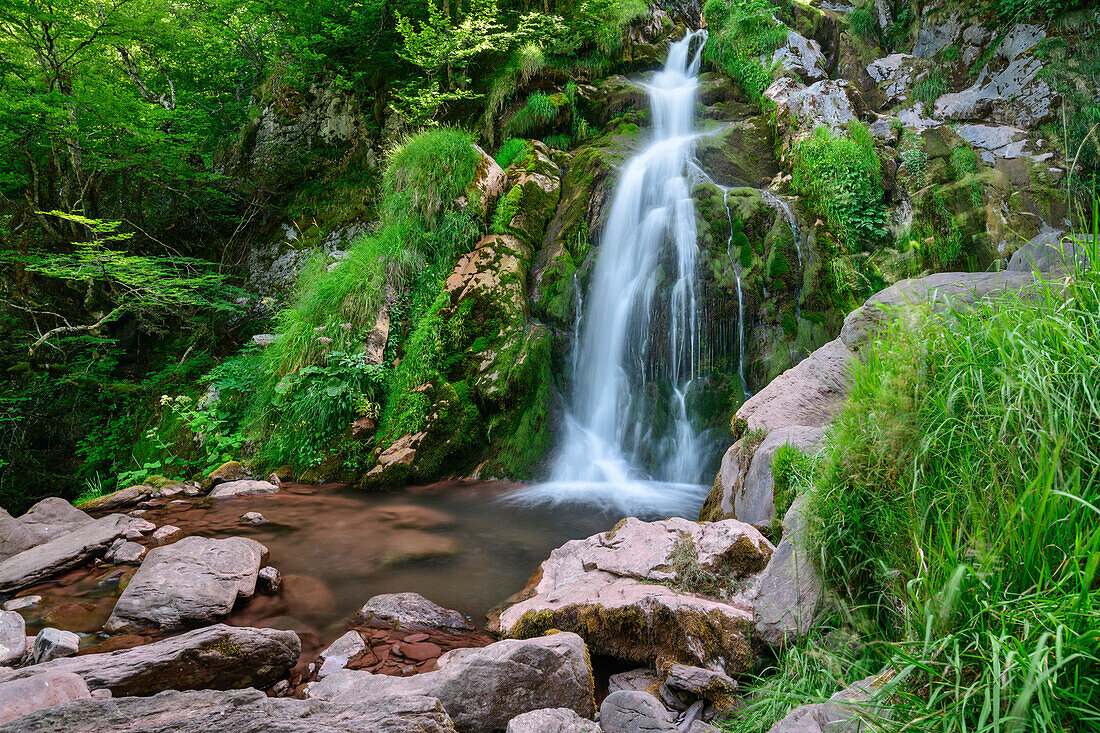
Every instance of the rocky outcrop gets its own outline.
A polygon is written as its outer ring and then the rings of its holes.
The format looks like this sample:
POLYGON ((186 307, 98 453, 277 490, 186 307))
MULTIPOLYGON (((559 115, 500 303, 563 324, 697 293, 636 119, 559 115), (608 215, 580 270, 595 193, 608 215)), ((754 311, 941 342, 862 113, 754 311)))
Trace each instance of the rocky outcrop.
POLYGON ((1007 267, 1008 272, 1038 272, 1062 277, 1077 268, 1085 268, 1089 266, 1089 258, 1084 247, 1080 247, 1077 240, 1057 231, 1048 231, 1036 236, 1012 255, 1007 267))
POLYGON ((111 699, 86 699, 26 715, 0 727, 0 732, 52 731, 58 733, 133 733, 139 729, 143 733, 208 733, 212 731, 236 731, 240 733, 343 733, 347 731, 368 731, 372 733, 453 733, 455 728, 438 700, 421 696, 384 696, 340 703, 286 698, 269 698, 260 690, 168 692, 149 697, 130 697, 111 699))
POLYGON ((774 82, 763 94, 777 105, 776 115, 783 123, 792 129, 810 131, 821 125, 839 129, 856 118, 856 111, 848 92, 848 84, 842 80, 824 80, 816 82, 808 87, 788 77, 784 77, 774 82))
POLYGON ((559 633, 547 637, 523 640, 506 640, 478 649, 457 649, 439 657, 438 670, 409 677, 397 677, 345 670, 337 672, 308 687, 307 695, 312 699, 346 702, 390 695, 422 695, 439 699, 454 722, 457 731, 473 733, 503 731, 510 720, 526 712, 547 708, 566 707, 586 718, 594 716, 592 672, 584 642, 575 634, 559 633))
POLYGON ((496 199, 503 193, 506 182, 505 173, 492 157, 478 146, 473 145, 478 157, 478 162, 474 178, 466 192, 456 200, 456 205, 462 209, 472 206, 474 212, 483 218, 487 215, 496 199))
POLYGON ((52 522, 41 526, 51 527, 49 534, 53 538, 0 562, 0 594, 7 594, 33 585, 61 572, 80 565, 90 559, 103 555, 116 539, 136 533, 137 537, 147 528, 152 530, 152 525, 146 521, 117 514, 113 514, 99 519, 79 522, 75 529, 57 535, 52 528, 58 526, 52 522))
POLYGON ((826 79, 828 75, 825 68, 827 63, 820 44, 815 40, 808 39, 793 30, 788 30, 786 42, 772 53, 771 63, 783 71, 797 75, 804 81, 808 83, 826 79))
POLYGON ((513 165, 509 172, 510 187, 498 204, 496 216, 497 233, 512 235, 533 249, 538 247, 542 242, 548 221, 559 204, 561 185, 561 170, 552 158, 550 150, 541 141, 530 141, 529 151, 521 163, 513 165))
POLYGON ((265 688, 282 678, 296 664, 301 648, 298 636, 292 631, 229 626, 218 624, 145 645, 106 653, 89 654, 50 661, 0 674, 0 683, 26 678, 49 670, 74 673, 84 679, 90 689, 109 689, 115 696, 132 695, 150 695, 168 689, 230 689, 249 686, 265 688))
POLYGON ((172 629, 208 623, 226 617, 238 600, 250 598, 255 592, 257 575, 267 550, 255 540, 237 537, 220 540, 191 536, 167 546, 158 547, 148 552, 140 567, 119 598, 105 627, 109 633, 144 628, 172 629))
POLYGON ((36 544, 36 540, 20 520, 14 518, 0 507, 0 562, 8 558, 32 547, 36 544))
POLYGON ((456 633, 475 632, 475 628, 466 617, 457 611, 443 608, 416 593, 406 592, 374 596, 365 603, 356 614, 356 619, 364 622, 388 625, 403 631, 418 631, 429 630, 456 633))
MULTIPOLYGON (((29 677, 0 684, 0 724, 7 722, 36 711, 64 704, 73 700, 87 699, 91 696, 88 687, 82 678, 69 672, 47 671, 29 677)), ((24 719, 19 722, 19 728, 25 731, 44 730, 61 730, 53 727, 39 727, 24 719)), ((9 727, 0 725, 0 730, 9 727)))
POLYGON ((717 577, 733 583, 763 569, 774 547, 753 527, 731 520, 703 525, 678 518, 652 523, 629 518, 610 531, 581 540, 572 541, 553 551, 518 600, 502 610, 496 624, 500 632, 517 638, 538 635, 551 628, 579 632, 594 651, 624 659, 651 663, 659 659, 724 669, 731 674, 745 673, 751 663, 748 633, 752 613, 738 597, 736 584, 721 588, 706 581, 717 577))

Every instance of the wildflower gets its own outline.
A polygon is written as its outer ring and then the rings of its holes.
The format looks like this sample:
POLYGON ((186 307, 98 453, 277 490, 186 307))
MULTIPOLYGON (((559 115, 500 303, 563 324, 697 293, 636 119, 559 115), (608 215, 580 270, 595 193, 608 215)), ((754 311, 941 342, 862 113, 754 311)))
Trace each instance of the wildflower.
POLYGON ((314 327, 314 332, 317 333, 324 332, 322 331, 326 330, 326 326, 321 325, 323 326, 314 327))
POLYGON ((321 336, 316 339, 319 343, 324 344, 328 344, 332 342, 332 339, 328 337, 321 336))
POLYGON ((349 322, 350 323, 342 323, 341 322, 340 327, 345 330, 350 330, 352 326, 353 325, 349 322))

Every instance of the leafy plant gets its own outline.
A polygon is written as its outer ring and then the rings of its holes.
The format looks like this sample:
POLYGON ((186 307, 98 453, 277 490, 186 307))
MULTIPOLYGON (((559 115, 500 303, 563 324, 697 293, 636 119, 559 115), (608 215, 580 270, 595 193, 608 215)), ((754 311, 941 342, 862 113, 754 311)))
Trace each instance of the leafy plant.
POLYGON ((933 68, 914 84, 912 91, 913 98, 922 102, 932 103, 949 90, 948 80, 941 69, 933 68))
POLYGON ((911 129, 906 129, 903 133, 900 154, 905 167, 908 180, 912 191, 922 188, 925 184, 928 158, 923 139, 911 129))
POLYGON ((879 29, 877 20, 869 9, 864 7, 857 7, 849 12, 846 17, 849 25, 852 30, 856 35, 865 40, 873 40, 877 37, 879 29))
POLYGON ((704 58, 732 77, 753 101, 759 102, 765 89, 771 84, 772 76, 760 61, 760 56, 770 56, 772 52, 786 42, 788 29, 774 18, 775 8, 766 0, 707 0, 704 6, 704 14, 710 31, 704 51, 704 58))

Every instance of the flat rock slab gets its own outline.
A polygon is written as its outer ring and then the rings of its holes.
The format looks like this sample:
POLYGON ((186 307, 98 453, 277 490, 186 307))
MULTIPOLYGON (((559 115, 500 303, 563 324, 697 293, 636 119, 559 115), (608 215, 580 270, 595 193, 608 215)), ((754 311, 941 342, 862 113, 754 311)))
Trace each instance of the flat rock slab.
POLYGON ((30 534, 36 544, 44 542, 72 531, 92 521, 92 517, 83 511, 74 507, 67 501, 59 497, 49 497, 38 502, 22 516, 17 519, 30 534))
POLYGON ((309 698, 346 702, 391 695, 421 695, 440 699, 459 732, 486 733, 504 731, 510 720, 532 710, 565 707, 588 719, 594 715, 592 672, 584 642, 576 634, 558 633, 551 636, 525 640, 506 640, 478 649, 460 649, 449 652, 438 660, 438 670, 409 677, 398 677, 346 670, 337 672, 307 687, 309 698))
POLYGON ((371 598, 357 611, 356 618, 364 622, 383 624, 404 630, 437 630, 455 633, 464 632, 475 632, 475 628, 460 612, 444 608, 413 592, 380 594, 371 598))
POLYGON ((148 522, 118 514, 113 514, 80 525, 75 529, 15 555, 0 563, 0 594, 8 594, 33 585, 79 565, 95 557, 102 556, 115 540, 141 528, 148 522))
POLYGON ((300 639, 293 631, 230 626, 219 624, 146 645, 111 652, 58 659, 0 674, 0 683, 25 678, 44 671, 63 671, 80 675, 91 689, 109 689, 115 696, 134 695, 150 695, 168 689, 229 689, 250 686, 266 688, 285 676, 296 663, 301 649, 300 639))
POLYGON ((135 485, 117 491, 98 498, 81 503, 81 509, 88 511, 113 511, 123 508, 129 508, 152 497, 155 492, 152 487, 145 485, 135 485))
POLYGON ((660 659, 699 666, 719 666, 731 674, 745 673, 751 664, 748 632, 753 617, 746 601, 701 596, 685 590, 680 572, 696 568, 729 578, 745 578, 764 569, 775 548, 755 528, 734 520, 701 524, 678 518, 648 523, 630 517, 608 532, 569 542, 552 552, 522 593, 525 597, 501 611, 497 627, 501 634, 521 638, 536 636, 552 628, 582 634, 593 651, 648 664, 660 659))
POLYGON ((280 489, 276 485, 266 481, 245 479, 218 484, 207 496, 215 499, 228 498, 240 496, 261 495, 278 493, 280 489))
POLYGON ((375 733, 453 733, 454 729, 439 701, 428 697, 377 697, 367 700, 338 703, 284 698, 269 698, 260 690, 203 691, 167 691, 151 697, 130 697, 114 699, 88 699, 26 715, 0 726, 1 733, 45 731, 56 733, 206 733, 213 731, 230 731, 234 733, 346 733, 353 730, 375 733))
POLYGON ((246 599, 254 594, 258 575, 266 549, 256 541, 244 538, 212 539, 190 535, 172 544, 150 550, 117 602, 104 628, 110 633, 145 628, 171 629, 207 623, 226 617, 239 599, 246 599))
MULTIPOLYGON (((68 672, 58 671, 46 671, 26 678, 0 684, 0 723, 4 723, 36 711, 55 706, 74 700, 90 698, 90 692, 84 680, 79 676, 68 672)), ((54 729, 46 727, 25 727, 19 729, 30 731, 40 730, 45 731, 54 729)))

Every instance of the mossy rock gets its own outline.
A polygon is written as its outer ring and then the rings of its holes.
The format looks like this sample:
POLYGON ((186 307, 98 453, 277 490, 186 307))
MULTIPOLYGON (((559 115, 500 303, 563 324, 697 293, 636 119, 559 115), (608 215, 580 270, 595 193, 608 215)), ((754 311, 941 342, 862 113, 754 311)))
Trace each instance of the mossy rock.
POLYGON ((772 153, 774 142, 771 128, 762 116, 755 116, 722 130, 701 136, 697 144, 696 155, 702 168, 720 185, 738 187, 764 187, 779 173, 779 166, 772 153))
POLYGON ((223 464, 209 473, 201 482, 201 486, 204 491, 208 491, 219 484, 234 481, 253 478, 247 468, 239 461, 233 460, 223 464))
POLYGON ((528 145, 530 149, 521 164, 510 167, 509 178, 512 186, 498 204, 494 220, 494 231, 499 234, 511 234, 534 250, 542 243, 547 223, 557 208, 561 193, 561 172, 551 158, 549 151, 542 142, 534 141, 528 145))

